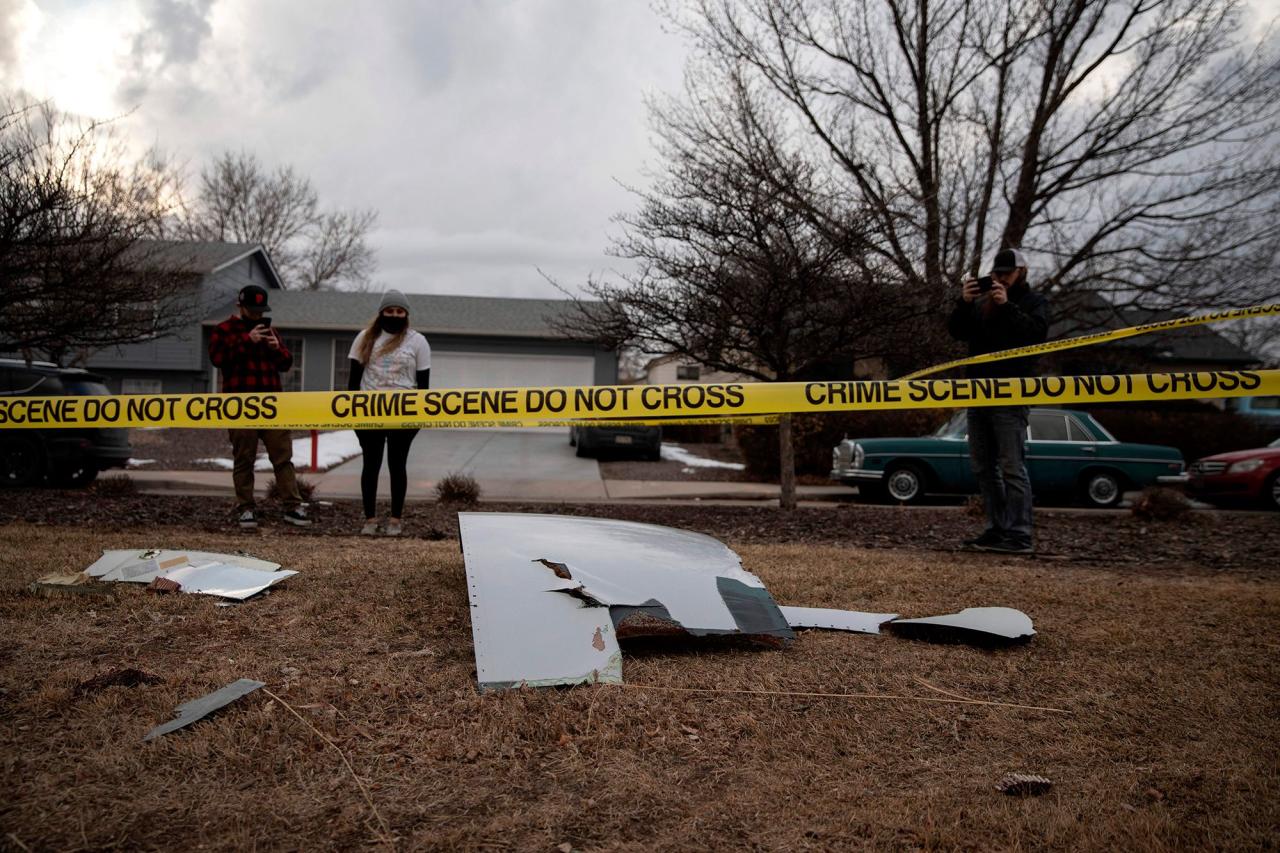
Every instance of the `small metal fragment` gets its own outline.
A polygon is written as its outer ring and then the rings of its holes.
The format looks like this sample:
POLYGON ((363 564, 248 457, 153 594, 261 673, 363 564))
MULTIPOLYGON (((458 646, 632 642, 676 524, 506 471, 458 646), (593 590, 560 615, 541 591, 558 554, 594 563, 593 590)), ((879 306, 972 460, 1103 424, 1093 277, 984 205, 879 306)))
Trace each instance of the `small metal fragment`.
POLYGON ((154 728, 142 740, 149 741, 187 726, 220 709, 244 696, 265 686, 265 683, 249 679, 240 679, 213 692, 178 706, 175 710, 175 719, 154 728))
POLYGON ((1053 784, 1051 780, 1042 776, 1027 774, 1013 773, 1005 776, 995 786, 998 791, 1008 795, 1037 796, 1048 792, 1053 784))

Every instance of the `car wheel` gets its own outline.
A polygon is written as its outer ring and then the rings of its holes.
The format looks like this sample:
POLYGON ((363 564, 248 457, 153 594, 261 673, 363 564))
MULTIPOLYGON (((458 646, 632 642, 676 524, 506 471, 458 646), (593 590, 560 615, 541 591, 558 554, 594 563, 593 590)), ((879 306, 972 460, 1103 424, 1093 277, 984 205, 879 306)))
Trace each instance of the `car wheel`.
POLYGON ((1112 472, 1106 471, 1093 471, 1086 474, 1082 483, 1081 492, 1083 500, 1088 506, 1096 508, 1113 508, 1119 504, 1123 496, 1123 488, 1119 476, 1112 472))
POLYGON ((593 454, 583 441, 579 440, 576 444, 576 456, 583 458, 591 457, 593 454))
POLYGON ((33 438, 25 436, 9 436, 0 441, 0 484, 13 487, 27 487, 36 485, 43 478, 45 471, 45 463, 43 450, 39 442, 33 438))
POLYGON ((919 502, 924 496, 924 476, 918 468, 912 465, 900 465, 889 470, 884 481, 884 487, 890 499, 896 502, 911 504, 919 502))
POLYGON ((52 478, 55 485, 74 488, 79 488, 87 486, 93 482, 99 475, 99 470, 94 464, 84 464, 77 467, 72 467, 57 471, 52 478))
POLYGON ((1264 484, 1262 492, 1263 503, 1270 509, 1275 510, 1280 510, 1280 470, 1272 473, 1268 479, 1264 484))

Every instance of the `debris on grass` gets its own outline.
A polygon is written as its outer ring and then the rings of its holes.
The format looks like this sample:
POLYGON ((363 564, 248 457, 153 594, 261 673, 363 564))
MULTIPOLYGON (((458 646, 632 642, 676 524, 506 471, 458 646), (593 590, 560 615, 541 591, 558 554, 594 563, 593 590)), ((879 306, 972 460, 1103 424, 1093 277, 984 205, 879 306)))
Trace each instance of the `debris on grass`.
POLYGON ((517 513, 458 513, 470 601, 477 677, 482 689, 622 682, 621 638, 641 636, 742 635, 779 645, 795 636, 761 580, 743 569, 739 557, 716 539, 700 534, 672 528, 604 519, 517 513))
POLYGON ((110 550, 85 570, 85 574, 105 582, 118 581, 148 584, 154 591, 178 591, 195 594, 205 594, 239 600, 244 600, 296 574, 294 570, 282 570, 279 564, 240 554, 152 549, 148 550, 110 550), (168 583, 156 584, 157 579, 166 579, 168 583))
POLYGON ((897 613, 870 613, 837 609, 781 606, 780 609, 791 628, 813 628, 875 634, 879 634, 882 624, 898 618, 897 613))
POLYGON ((154 728, 144 736, 143 741, 149 741, 187 726, 215 712, 248 694, 266 686, 265 683, 249 679, 240 679, 213 692, 178 706, 175 710, 175 719, 154 728))
POLYGON ((957 613, 924 618, 898 619, 887 623, 885 627, 900 636, 937 642, 966 643, 981 645, 1004 645, 1028 642, 1035 633, 1031 619, 1021 611, 1003 607, 980 607, 965 609, 957 613))
POLYGON ((1036 775, 1016 773, 1005 775, 996 785, 996 790, 1007 795, 1030 796, 1037 796, 1048 792, 1052 788, 1053 782, 1045 777, 1036 775))

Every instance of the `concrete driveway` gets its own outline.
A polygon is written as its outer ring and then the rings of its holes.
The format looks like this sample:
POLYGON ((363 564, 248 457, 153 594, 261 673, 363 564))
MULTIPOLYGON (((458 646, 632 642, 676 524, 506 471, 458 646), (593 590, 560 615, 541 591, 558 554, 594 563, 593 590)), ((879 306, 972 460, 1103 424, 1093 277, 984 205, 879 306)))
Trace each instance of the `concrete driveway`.
MULTIPOLYGON (((596 460, 578 458, 568 443, 568 428, 492 429, 423 429, 416 436, 408 461, 409 499, 433 497, 436 482, 448 473, 465 473, 477 479, 485 499, 538 500, 568 500, 603 499, 608 497, 596 460)), ((321 491, 328 496, 359 496, 362 458, 357 457, 331 470, 318 478, 321 491)), ((384 462, 379 491, 382 497, 389 498, 389 481, 384 462)))

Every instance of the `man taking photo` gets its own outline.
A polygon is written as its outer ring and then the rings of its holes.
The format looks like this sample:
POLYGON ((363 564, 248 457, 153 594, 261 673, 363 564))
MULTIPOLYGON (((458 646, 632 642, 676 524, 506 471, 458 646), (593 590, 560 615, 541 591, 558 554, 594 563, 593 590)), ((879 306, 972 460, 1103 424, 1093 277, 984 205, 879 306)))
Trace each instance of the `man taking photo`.
MULTIPOLYGON (((237 313, 215 327, 210 334, 209 351, 212 364, 220 369, 220 391, 227 393, 250 392, 282 392, 280 373, 288 371, 292 365, 292 356, 264 315, 269 309, 266 289, 249 284, 239 292, 237 313)), ((285 509, 283 520, 298 527, 312 524, 303 509, 292 460, 292 441, 288 429, 229 429, 233 452, 233 481, 236 493, 238 524, 243 529, 256 529, 258 525, 254 491, 254 467, 260 438, 274 469, 277 485, 285 509)))
MULTIPOLYGON (((965 545, 1004 553, 1032 553, 1032 491, 1025 460, 1029 408, 1025 406, 973 407, 968 410, 968 438, 972 467, 979 486, 987 518, 987 530, 965 545)), ((970 356, 1041 343, 1046 339, 1049 322, 1047 300, 1029 287, 1027 261, 1019 249, 1003 249, 996 254, 989 276, 966 280, 947 325, 952 337, 967 342, 970 356)), ((971 378, 1030 376, 1035 374, 1038 359, 1033 356, 967 366, 966 375, 971 378)))

